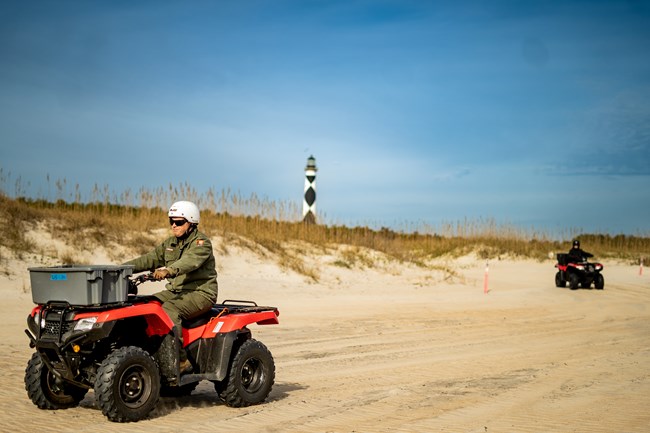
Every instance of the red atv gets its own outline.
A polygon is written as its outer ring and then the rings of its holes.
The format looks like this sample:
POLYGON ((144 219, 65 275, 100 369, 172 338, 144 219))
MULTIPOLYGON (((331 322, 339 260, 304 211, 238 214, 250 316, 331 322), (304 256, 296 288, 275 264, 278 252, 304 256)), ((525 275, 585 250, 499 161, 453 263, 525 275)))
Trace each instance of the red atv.
POLYGON ((89 390, 93 388, 98 406, 110 421, 121 422, 137 421, 147 417, 156 405, 161 394, 171 396, 191 393, 201 380, 211 380, 220 399, 228 406, 241 407, 259 403, 266 399, 274 382, 275 371, 274 360, 266 346, 252 338, 248 325, 255 323, 261 325, 278 324, 278 310, 274 307, 263 307, 249 301, 226 301, 215 305, 208 313, 184 323, 182 329, 184 346, 193 367, 192 372, 181 374, 179 370, 179 346, 172 323, 155 296, 137 296, 137 285, 151 279, 148 274, 131 278, 132 267, 122 266, 30 268, 33 300, 37 305, 27 318, 29 345, 36 349, 28 363, 25 373, 25 387, 32 402, 41 409, 63 409, 77 406, 89 390))
POLYGON ((555 276, 555 283, 557 287, 565 287, 568 281, 570 289, 575 290, 580 286, 584 288, 590 288, 593 283, 595 289, 604 290, 604 278, 601 272, 604 266, 600 263, 593 263, 586 260, 577 262, 571 261, 569 254, 557 254, 557 263, 555 266, 558 270, 555 276))

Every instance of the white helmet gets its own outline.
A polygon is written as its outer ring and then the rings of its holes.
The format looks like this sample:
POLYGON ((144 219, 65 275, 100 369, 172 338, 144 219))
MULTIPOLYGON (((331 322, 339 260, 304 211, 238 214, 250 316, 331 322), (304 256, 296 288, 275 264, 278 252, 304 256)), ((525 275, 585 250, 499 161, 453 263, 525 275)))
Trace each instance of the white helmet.
POLYGON ((200 220, 200 214, 198 206, 192 202, 186 201, 180 201, 173 203, 168 212, 168 217, 180 217, 184 218, 188 221, 193 224, 198 224, 200 220))

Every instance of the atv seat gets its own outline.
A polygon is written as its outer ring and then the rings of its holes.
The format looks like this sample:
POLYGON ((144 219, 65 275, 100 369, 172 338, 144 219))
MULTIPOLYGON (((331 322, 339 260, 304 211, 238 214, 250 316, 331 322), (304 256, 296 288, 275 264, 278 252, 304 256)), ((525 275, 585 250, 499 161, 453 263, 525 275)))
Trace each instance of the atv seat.
POLYGON ((218 315, 223 311, 225 307, 218 305, 214 305, 211 309, 197 317, 190 319, 181 321, 183 328, 189 329, 197 327, 208 323, 210 319, 218 315))
POLYGON ((569 262, 568 258, 568 254, 564 253, 558 253, 556 257, 559 265, 566 266, 569 262))

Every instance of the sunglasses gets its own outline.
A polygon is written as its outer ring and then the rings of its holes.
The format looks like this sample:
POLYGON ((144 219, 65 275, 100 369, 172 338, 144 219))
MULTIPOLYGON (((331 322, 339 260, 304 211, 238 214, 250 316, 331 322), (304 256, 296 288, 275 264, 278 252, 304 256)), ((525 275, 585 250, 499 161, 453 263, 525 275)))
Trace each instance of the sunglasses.
POLYGON ((170 218, 169 219, 170 226, 176 225, 178 227, 185 225, 187 222, 187 220, 185 219, 177 220, 170 218))

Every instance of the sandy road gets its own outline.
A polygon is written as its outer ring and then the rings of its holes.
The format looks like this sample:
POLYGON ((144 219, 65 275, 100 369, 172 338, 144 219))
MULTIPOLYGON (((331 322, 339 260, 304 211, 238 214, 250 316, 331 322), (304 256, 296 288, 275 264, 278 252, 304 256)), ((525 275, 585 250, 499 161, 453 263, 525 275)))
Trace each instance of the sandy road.
POLYGON ((281 326, 253 327, 253 335, 267 345, 277 361, 276 384, 266 404, 236 410, 220 404, 210 383, 203 381, 190 397, 164 398, 149 419, 136 423, 116 424, 105 421, 90 392, 78 408, 62 411, 40 411, 29 401, 23 387, 23 372, 30 353, 23 331, 25 317, 31 306, 31 296, 5 284, 0 291, 8 299, 0 308, 3 319, 0 361, 0 431, 59 431, 168 432, 195 431, 304 432, 650 432, 650 276, 639 277, 630 265, 607 266, 605 291, 560 289, 553 287, 553 263, 497 262, 490 267, 490 293, 482 293, 483 264, 469 261, 461 265, 462 278, 447 282, 440 273, 413 269, 396 272, 330 270, 319 284, 306 284, 301 278, 280 272, 263 271, 245 274, 233 264, 220 278, 222 297, 246 298, 281 307, 281 326), (236 295, 227 288, 237 287, 236 295))

